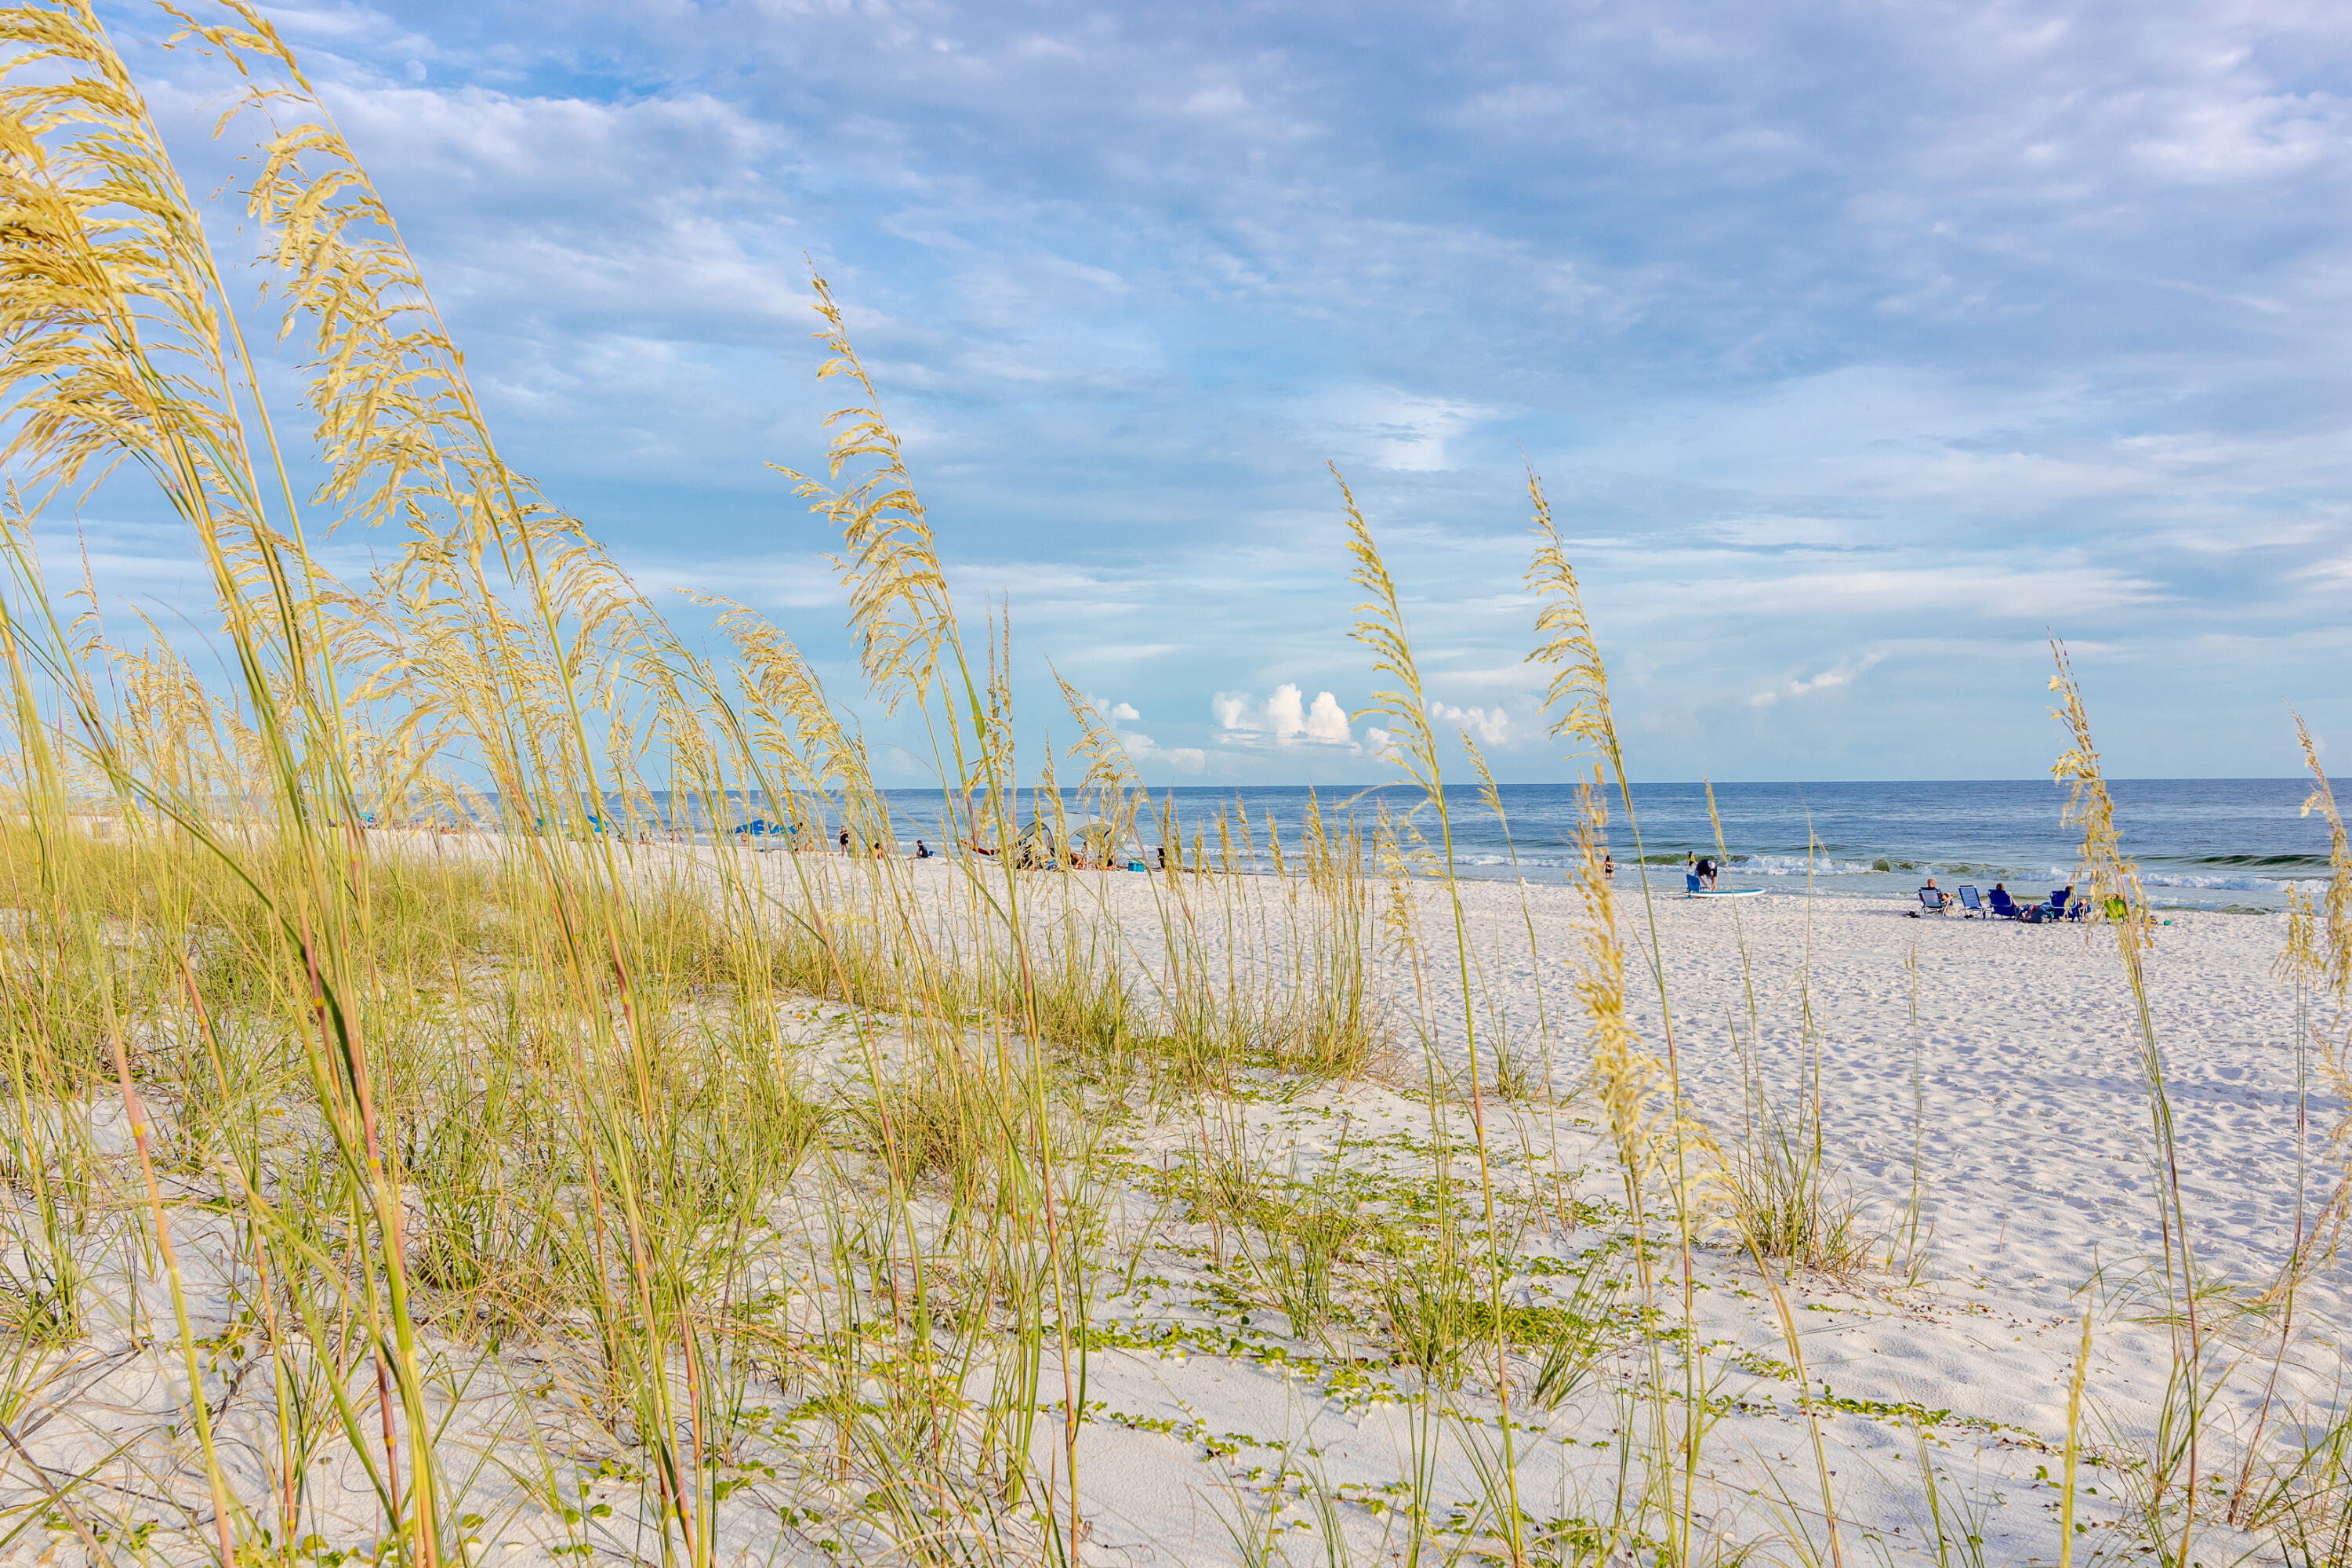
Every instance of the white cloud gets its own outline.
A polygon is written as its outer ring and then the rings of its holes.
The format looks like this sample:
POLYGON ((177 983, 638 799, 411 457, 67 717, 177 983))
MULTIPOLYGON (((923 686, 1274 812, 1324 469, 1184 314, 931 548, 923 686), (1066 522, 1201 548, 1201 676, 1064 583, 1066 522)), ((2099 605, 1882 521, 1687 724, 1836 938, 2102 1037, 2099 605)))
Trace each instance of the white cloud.
POLYGON ((1139 721, 1141 713, 1133 704, 1122 700, 1113 700, 1091 693, 1081 693, 1077 700, 1093 712, 1104 722, 1111 725, 1139 721))
POLYGON ((1260 704, 1247 692, 1217 692, 1211 700, 1211 711, 1219 728, 1231 739, 1247 742, 1265 736, 1280 746, 1304 744, 1335 747, 1358 752, 1348 714, 1329 690, 1318 692, 1309 704, 1297 684, 1286 681, 1260 704))
POLYGON ((1156 762, 1180 773, 1197 775, 1204 771, 1206 754, 1203 749, 1195 747, 1160 747, 1150 735, 1138 733, 1124 737, 1130 758, 1140 767, 1156 762))
MULTIPOLYGON (((1276 774, 1345 731, 1302 690, 1277 719, 1262 670, 1314 669, 1357 681, 1333 652, 1350 605, 1323 454, 1350 470, 1447 691, 1510 709, 1530 768, 1541 667, 1518 667, 1528 613, 1495 606, 1525 554, 1513 437, 1544 472, 1650 769, 1784 777, 1822 763, 1817 738, 1706 729, 1721 702, 1853 704, 1848 776, 2042 767, 2039 700, 1916 654, 1923 631, 2032 654, 2043 626, 2122 649, 2109 668, 2126 767, 2197 772, 2232 727, 2267 693, 2335 690, 2352 558, 2352 377, 2347 375, 2352 11, 2339 5, 2054 4, 2024 21, 1953 7, 1722 8, 1664 0, 1636 26, 1591 8, 1386 12, 1366 45, 1353 14, 1233 5, 1110 12, 754 0, 677 28, 661 5, 490 8, 346 0, 283 16, 415 245, 511 458, 654 584, 722 586, 776 616, 815 658, 849 668, 837 582, 800 563, 829 542, 761 464, 819 468, 832 390, 813 384, 803 255, 831 277, 948 549, 960 603, 1010 594, 1027 650, 1066 651, 1171 735, 1276 774), (2208 632, 2260 629, 2274 664, 2257 677, 2166 658, 2208 632), (1903 683, 1827 661, 1869 646, 1902 649, 1903 683), (1224 724, 1199 722, 1202 693, 1255 680, 1224 724), (1417 103, 1409 136, 1392 133, 1400 82, 1417 103), (1822 90, 1790 96, 1790 59, 1822 90)), ((232 184, 236 145, 207 141, 219 68, 181 50, 149 93, 199 189, 232 184)), ((127 584, 176 578, 127 534, 94 563, 127 584)), ((2284 735, 2246 769, 2297 766, 2284 735)))
POLYGON ((1446 443, 1496 417, 1500 410, 1465 401, 1388 387, 1352 391, 1337 399, 1329 416, 1330 433, 1344 448, 1377 468, 1405 472, 1438 472, 1454 467, 1446 443))
POLYGON ((1874 652, 1854 664, 1835 667, 1809 679, 1792 679, 1781 688, 1757 692, 1748 699, 1748 706, 1768 709, 1785 700, 1796 700, 1820 691, 1835 689, 1852 685, 1858 677, 1882 661, 1883 655, 1874 652))
MULTIPOLYGON (((673 590, 716 595, 763 612, 827 608, 846 603, 847 593, 824 556, 745 555, 721 561, 647 551, 635 552, 629 564, 633 579, 650 595, 673 590)), ((677 614, 675 604, 662 605, 667 613, 677 614)))
POLYGON ((1433 700, 1428 704, 1428 713, 1432 719, 1473 731, 1482 743, 1489 747, 1507 744, 1509 738, 1509 715, 1498 705, 1491 709, 1479 707, 1461 708, 1433 700))
POLYGON ((1727 518, 1712 524, 1708 531, 1729 545, 1753 549, 1801 546, 1832 546, 1848 543, 1853 531, 1847 526, 1819 518, 1771 516, 1727 518))
POLYGON ((1267 725, 1277 741, 1286 743, 1295 739, 1305 727, 1300 689, 1296 684, 1286 683, 1277 689, 1266 704, 1267 725))
POLYGON ((1224 86, 1204 89, 1192 95, 1182 106, 1184 112, 1217 118, 1232 118, 1246 112, 1250 106, 1244 94, 1234 86, 1224 86))
POLYGON ((1304 733, 1308 740, 1328 744, 1352 744, 1349 719, 1330 692, 1318 693, 1307 713, 1304 733))
POLYGON ((1116 700, 1087 693, 1077 700, 1108 725, 1129 758, 1140 769, 1156 763, 1186 774, 1200 774, 1205 767, 1206 752, 1198 747, 1164 747, 1148 733, 1120 727, 1139 721, 1141 713, 1131 702, 1116 700))

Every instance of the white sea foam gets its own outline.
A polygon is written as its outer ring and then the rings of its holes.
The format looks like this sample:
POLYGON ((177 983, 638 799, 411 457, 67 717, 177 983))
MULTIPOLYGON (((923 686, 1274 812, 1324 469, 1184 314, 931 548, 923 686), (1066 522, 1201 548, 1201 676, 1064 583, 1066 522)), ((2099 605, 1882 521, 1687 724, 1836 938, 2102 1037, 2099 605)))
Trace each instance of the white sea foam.
POLYGON ((2278 879, 2240 875, 2204 875, 2171 872, 2143 873, 2142 883, 2149 887, 2279 892, 2294 888, 2315 889, 2326 886, 2323 879, 2278 879))
POLYGON ((1758 855, 1734 858, 1731 868, 1741 873, 1774 877, 1802 877, 1810 873, 1818 876, 1873 875, 1878 869, 1871 863, 1822 858, 1810 861, 1803 856, 1758 855))

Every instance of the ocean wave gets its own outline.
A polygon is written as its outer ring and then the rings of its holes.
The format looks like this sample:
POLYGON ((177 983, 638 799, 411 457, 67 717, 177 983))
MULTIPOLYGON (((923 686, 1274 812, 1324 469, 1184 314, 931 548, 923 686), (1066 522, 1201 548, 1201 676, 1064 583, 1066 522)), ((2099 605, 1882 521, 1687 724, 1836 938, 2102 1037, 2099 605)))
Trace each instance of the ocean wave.
POLYGON ((1756 855, 1733 857, 1730 864, 1733 868, 1743 873, 1772 877, 1802 877, 1810 873, 1821 876, 1870 875, 1880 869, 1869 862, 1847 861, 1823 858, 1810 860, 1804 856, 1756 855))
POLYGON ((2325 885, 2323 880, 2315 879, 2282 879, 2250 876, 2214 876, 2165 871, 2143 872, 2142 880, 2144 886, 2206 889, 2282 892, 2294 887, 2317 888, 2325 885))

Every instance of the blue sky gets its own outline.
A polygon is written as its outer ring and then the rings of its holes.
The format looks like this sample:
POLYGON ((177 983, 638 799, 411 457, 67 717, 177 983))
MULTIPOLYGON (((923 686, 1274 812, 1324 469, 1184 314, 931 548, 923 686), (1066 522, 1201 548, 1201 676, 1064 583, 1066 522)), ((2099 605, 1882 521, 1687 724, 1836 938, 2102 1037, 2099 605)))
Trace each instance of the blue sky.
MULTIPOLYGON (((812 466, 823 451, 803 252, 831 279, 901 431, 965 605, 1010 595, 1032 715, 1046 712, 1045 656, 1116 714, 1154 782, 1349 782, 1382 775, 1349 711, 1369 699, 1327 458, 1347 470, 1398 574, 1441 718, 1479 730, 1507 778, 1559 778, 1530 666, 1522 451, 1544 475, 1584 579, 1638 775, 1656 779, 2031 776, 2060 748, 2047 712, 2045 627, 2072 644, 2112 770, 2126 776, 2285 773, 2297 765, 2286 703, 2352 746, 2352 7, 2265 4, 1283 6, 427 1, 275 9, 410 232, 513 458, 649 584, 730 592, 772 616, 851 686, 824 534, 765 463, 812 466)), ((110 587, 174 597, 184 556, 130 500, 107 494, 85 519, 110 587)), ((197 171, 228 172, 204 139, 223 89, 199 60, 138 49, 161 115, 197 171)), ((161 35, 147 13, 121 9, 125 34, 161 35)))

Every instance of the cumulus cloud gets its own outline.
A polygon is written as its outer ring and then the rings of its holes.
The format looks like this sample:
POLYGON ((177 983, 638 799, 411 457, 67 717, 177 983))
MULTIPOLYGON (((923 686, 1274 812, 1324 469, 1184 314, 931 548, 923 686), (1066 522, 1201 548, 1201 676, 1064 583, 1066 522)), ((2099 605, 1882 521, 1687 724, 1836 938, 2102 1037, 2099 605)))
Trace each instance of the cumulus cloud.
POLYGON ((1210 709, 1219 729, 1229 738, 1246 743, 1270 739, 1278 746, 1318 745, 1357 751, 1349 717, 1331 691, 1319 691, 1309 704, 1297 684, 1285 682, 1261 704, 1248 692, 1223 691, 1213 695, 1210 709))
POLYGON ((1501 706, 1458 708, 1433 699, 1427 708, 1429 716, 1439 722, 1456 726, 1473 732, 1483 744, 1492 747, 1507 744, 1509 740, 1509 715, 1501 706))
POLYGON ((1328 691, 1318 693, 1306 718, 1304 732, 1307 739, 1323 743, 1346 745, 1351 743, 1350 724, 1348 716, 1328 691))
POLYGON ((1207 752, 1201 747, 1164 746, 1150 734, 1129 727, 1141 720, 1140 711, 1131 703, 1122 700, 1112 700, 1088 693, 1078 699, 1109 728, 1138 769, 1149 770, 1154 763, 1188 775, 1201 774, 1206 764, 1207 752))

